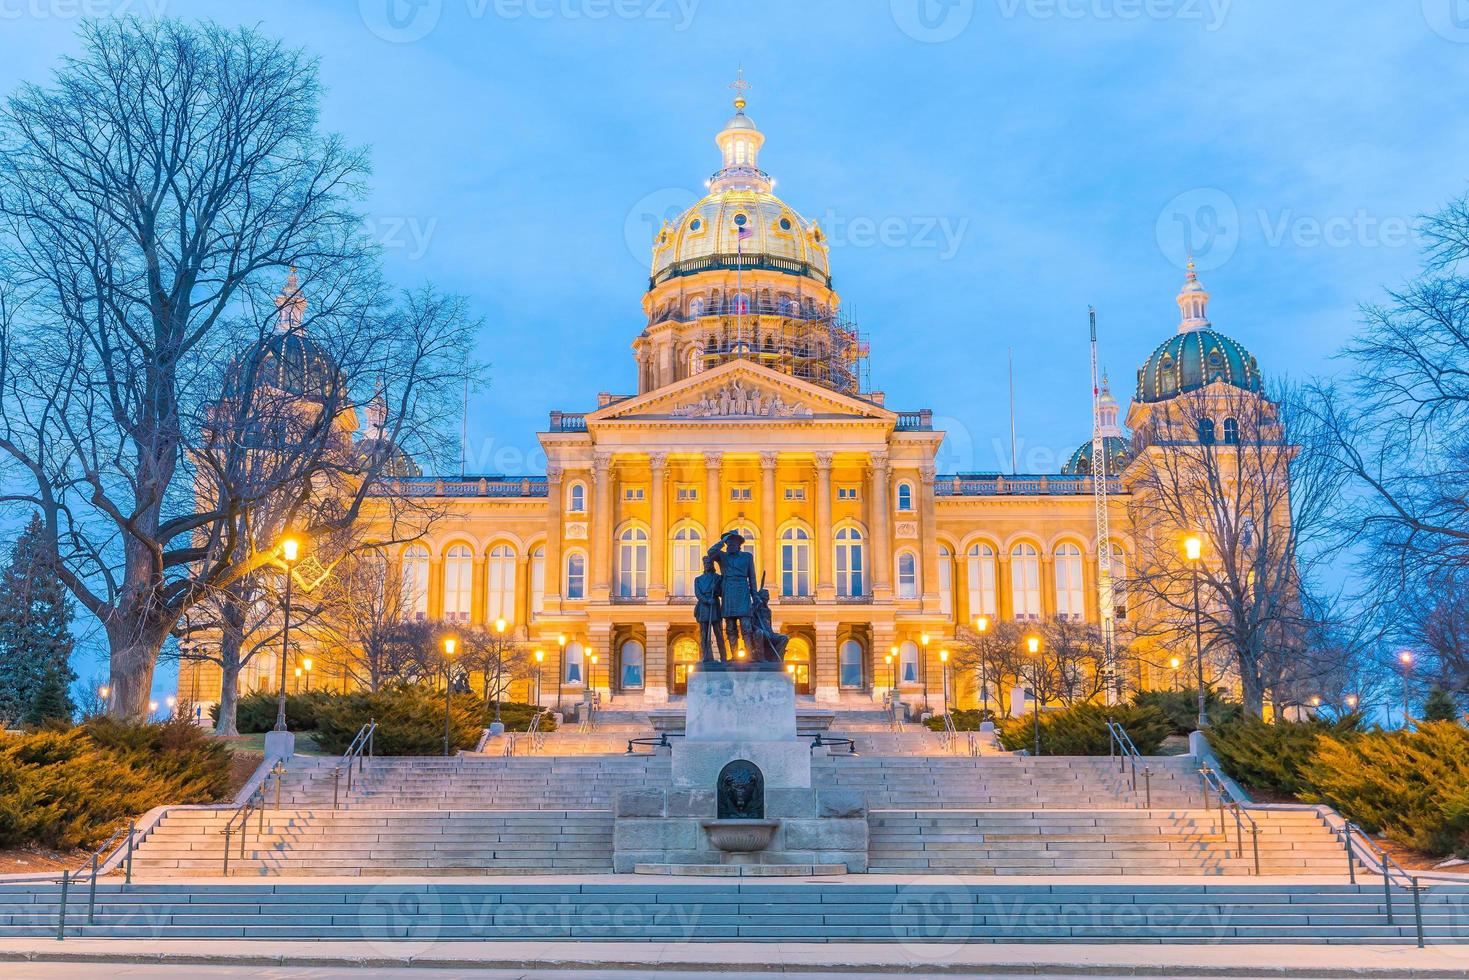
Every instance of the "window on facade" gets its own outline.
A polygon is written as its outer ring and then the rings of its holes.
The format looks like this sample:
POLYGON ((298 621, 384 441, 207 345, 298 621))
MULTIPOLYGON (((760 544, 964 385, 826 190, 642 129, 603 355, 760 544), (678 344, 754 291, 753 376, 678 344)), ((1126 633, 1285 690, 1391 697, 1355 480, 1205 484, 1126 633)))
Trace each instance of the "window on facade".
POLYGON ((752 487, 747 485, 743 486, 732 486, 730 489, 730 501, 745 502, 752 500, 752 487))
POLYGON ((898 484, 897 493, 897 510, 901 512, 908 512, 913 510, 913 489, 911 484, 906 482, 898 484))
POLYGON ((945 545, 940 545, 938 551, 938 579, 940 607, 940 612, 945 616, 953 616, 953 552, 945 545))
POLYGON ((682 526, 675 531, 672 544, 673 571, 672 582, 673 595, 680 597, 690 597, 694 595, 694 580, 702 571, 702 563, 704 552, 702 536, 698 528, 690 526, 682 526))
POLYGON ((796 597, 810 596, 810 535, 804 528, 793 526, 782 532, 781 540, 782 595, 796 597))
POLYGON ((624 530, 619 538, 617 595, 624 598, 641 598, 647 596, 648 574, 648 534, 642 528, 634 526, 624 530))
POLYGON ((641 689, 644 685, 644 646, 636 640, 630 640, 623 643, 620 652, 620 687, 625 690, 630 689, 641 689))
POLYGON ((1013 547, 1011 554, 1011 585, 1015 619, 1039 619, 1041 614, 1041 597, 1038 552, 1034 546, 1022 543, 1013 547))
POLYGON ((568 489, 567 510, 571 513, 586 513, 586 489, 585 484, 578 482, 573 482, 568 489))
POLYGON ((566 599, 584 599, 586 592, 586 557, 584 553, 578 551, 569 553, 566 560, 566 572, 565 595, 566 599))
POLYGON ((624 490, 624 500, 631 502, 641 501, 645 499, 645 488, 641 487, 626 487, 624 490))
POLYGON ((1054 568, 1056 581, 1056 612, 1059 617, 1078 620, 1084 617, 1083 557, 1080 549, 1076 544, 1066 543, 1058 547, 1055 554, 1054 568))
POLYGON ((1233 417, 1227 417, 1223 423, 1223 440, 1225 444, 1234 445, 1239 444, 1239 424, 1237 419, 1233 417))
POLYGON ((688 486, 679 486, 676 490, 676 499, 680 502, 696 502, 699 498, 699 492, 696 487, 688 486))
POLYGON ((564 655, 565 667, 565 679, 566 683, 579 684, 584 682, 584 651, 582 645, 574 641, 567 644, 564 655))
POLYGON ((968 613, 971 620, 981 615, 995 617, 998 611, 996 582, 997 576, 996 553, 988 544, 976 543, 970 547, 967 556, 968 613))
POLYGON ((837 488, 837 499, 844 501, 855 501, 859 499, 858 487, 852 486, 842 486, 837 488))
POLYGON ((913 684, 919 682, 919 649, 916 643, 910 640, 901 644, 899 651, 899 682, 905 684, 913 684))
POLYGON ((491 623, 500 618, 511 622, 515 620, 516 555, 514 549, 508 544, 494 546, 489 553, 486 578, 487 595, 486 610, 486 621, 491 623))
POLYGON ((864 685, 863 650, 861 645, 857 640, 849 639, 842 643, 839 652, 839 687, 846 689, 861 689, 864 685))
POLYGON ((444 564, 444 603, 443 618, 450 622, 469 622, 472 596, 473 557, 469 547, 462 545, 455 545, 446 552, 444 564))
POLYGON ((1117 620, 1126 620, 1128 616, 1128 569, 1126 556, 1121 546, 1114 543, 1111 547, 1111 570, 1114 616, 1117 620))
POLYGON ((803 486, 788 486, 784 488, 784 499, 788 501, 804 501, 806 498, 806 488, 803 486))
POLYGON ((1206 445, 1215 443, 1215 424, 1213 419, 1207 418, 1199 419, 1198 426, 1198 435, 1200 443, 1206 445))
POLYGON ((837 595, 841 597, 859 597, 865 595, 863 548, 862 533, 857 527, 845 526, 836 530, 834 546, 835 550, 834 559, 837 595))
POLYGON ((898 554, 896 562, 897 574, 898 597, 905 599, 914 599, 918 597, 917 556, 912 552, 905 551, 898 554))
POLYGON ((537 547, 531 552, 530 569, 530 611, 533 616, 541 614, 544 609, 545 575, 545 547, 537 547))
POLYGON ((429 553, 425 547, 415 545, 408 548, 404 553, 402 563, 401 603, 404 616, 408 620, 423 621, 428 618, 429 553))

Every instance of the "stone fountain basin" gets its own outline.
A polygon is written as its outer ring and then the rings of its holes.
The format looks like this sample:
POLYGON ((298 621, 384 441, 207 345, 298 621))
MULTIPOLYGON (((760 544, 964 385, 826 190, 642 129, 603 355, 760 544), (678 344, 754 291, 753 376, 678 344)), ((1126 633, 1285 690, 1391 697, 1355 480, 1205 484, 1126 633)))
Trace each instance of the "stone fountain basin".
POLYGON ((779 820, 763 819, 715 819, 701 822, 713 846, 722 852, 744 853, 762 851, 769 847, 779 824, 779 820))

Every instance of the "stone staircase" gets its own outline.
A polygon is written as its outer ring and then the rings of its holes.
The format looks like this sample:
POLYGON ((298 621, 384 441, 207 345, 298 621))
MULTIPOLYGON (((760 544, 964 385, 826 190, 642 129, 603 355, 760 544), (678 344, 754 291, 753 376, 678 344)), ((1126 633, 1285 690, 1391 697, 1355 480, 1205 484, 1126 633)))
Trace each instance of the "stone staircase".
MULTIPOLYGON (((264 811, 260 820, 249 819, 243 838, 235 828, 228 865, 230 875, 424 876, 549 873, 580 874, 611 872, 613 820, 607 810, 473 810, 469 811, 284 809, 264 811)), ((166 815, 134 857, 134 874, 143 877, 218 875, 224 870, 224 827, 233 812, 203 809, 177 809, 166 815)))
MULTIPOLYGON (((658 881, 453 883, 235 882, 228 886, 188 883, 137 883, 124 889, 116 879, 99 882, 94 922, 88 925, 86 895, 73 890, 67 916, 67 936, 171 940, 481 941, 486 940, 898 942, 919 962, 941 958, 945 944, 980 942, 1340 943, 1405 944, 1416 942, 1411 896, 1396 888, 1391 893, 1395 914, 1389 923, 1381 881, 1352 885, 1278 881, 1170 883, 964 883, 945 878, 880 882, 853 876, 810 882, 658 881)), ((0 882, 0 940, 57 935, 59 888, 0 882)), ((1425 934, 1429 943, 1465 942, 1466 885, 1435 885, 1422 893, 1425 934)))
MULTIPOLYGON (((869 819, 869 860, 872 873, 1037 875, 1254 875, 1255 840, 1248 822, 1240 829, 1228 814, 1222 821, 1217 810, 1151 810, 1038 810, 1034 811, 890 810, 872 812, 869 819)), ((1264 875, 1346 874, 1345 847, 1317 813, 1310 811, 1253 811, 1258 826, 1259 872, 1264 875)))

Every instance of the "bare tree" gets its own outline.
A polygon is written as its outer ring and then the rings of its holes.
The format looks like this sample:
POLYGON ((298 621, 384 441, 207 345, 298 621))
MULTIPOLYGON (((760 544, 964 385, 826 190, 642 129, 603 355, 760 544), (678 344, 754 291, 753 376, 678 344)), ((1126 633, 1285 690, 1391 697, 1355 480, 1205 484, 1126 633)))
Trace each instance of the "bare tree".
POLYGON ((388 407, 382 440, 430 457, 446 446, 439 423, 463 377, 472 331, 461 302, 423 291, 392 300, 354 207, 365 171, 365 154, 316 131, 319 89, 314 62, 251 30, 185 26, 173 21, 111 20, 83 25, 84 56, 65 62, 51 87, 23 86, 0 115, 0 280, 9 284, 0 296, 0 450, 9 459, 2 498, 37 508, 60 557, 64 584, 105 629, 110 649, 113 714, 143 716, 160 647, 184 612, 274 560, 269 533, 289 529, 320 540, 356 522, 390 466, 390 454, 351 451, 358 401, 377 389, 388 407))
POLYGON ((1281 677, 1309 620, 1303 605, 1303 584, 1314 567, 1326 558, 1342 484, 1342 473, 1332 463, 1325 431, 1316 413, 1303 408, 1306 392, 1283 387, 1269 397, 1218 383, 1154 406, 1145 428, 1137 433, 1139 460, 1129 472, 1129 521, 1140 552, 1129 587, 1141 608, 1139 640, 1163 645, 1194 667, 1195 616, 1206 659, 1204 684, 1212 686, 1228 673, 1238 677, 1247 713, 1260 717, 1269 687, 1281 677), (1194 563, 1185 556, 1184 539, 1191 534, 1203 539, 1203 557, 1194 563))

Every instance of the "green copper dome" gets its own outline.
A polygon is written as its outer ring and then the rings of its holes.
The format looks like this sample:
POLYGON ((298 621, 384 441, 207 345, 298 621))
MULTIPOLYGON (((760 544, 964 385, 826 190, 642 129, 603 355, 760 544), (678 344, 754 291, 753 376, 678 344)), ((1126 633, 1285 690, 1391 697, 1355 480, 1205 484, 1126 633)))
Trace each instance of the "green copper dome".
MULTIPOLYGON (((1117 476, 1128 464, 1132 458, 1131 445, 1127 439, 1119 435, 1108 435, 1102 440, 1107 459, 1107 476, 1117 476)), ((1088 440, 1076 449, 1062 469, 1063 475, 1088 476, 1093 473, 1092 464, 1093 442, 1088 440)))
POLYGON ((1261 376, 1255 357, 1236 341, 1212 329, 1189 329, 1169 339, 1157 348, 1138 371, 1135 400, 1146 403, 1160 402, 1187 392, 1199 390, 1217 381, 1251 392, 1261 391, 1261 376))

